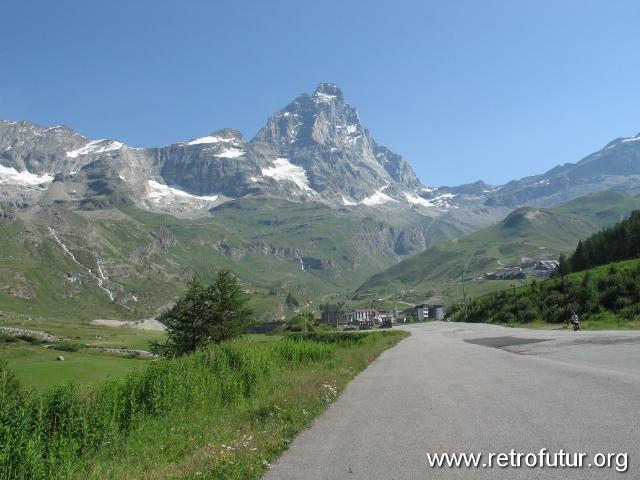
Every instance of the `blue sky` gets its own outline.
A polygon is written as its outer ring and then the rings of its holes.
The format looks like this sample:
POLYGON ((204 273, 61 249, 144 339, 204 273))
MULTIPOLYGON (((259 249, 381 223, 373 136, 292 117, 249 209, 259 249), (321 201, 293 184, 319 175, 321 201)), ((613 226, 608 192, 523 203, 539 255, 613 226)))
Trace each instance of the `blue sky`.
POLYGON ((237 128, 250 139, 272 114, 302 92, 311 92, 320 81, 337 82, 377 141, 406 157, 426 185, 458 184, 481 179, 494 184, 545 171, 555 165, 578 160, 616 137, 640 133, 640 1, 470 1, 304 1, 300 0, 222 1, 35 1, 5 2, 2 8, 3 41, 0 47, 0 119, 28 119, 46 125, 65 124, 92 138, 116 138, 134 146, 157 146, 197 137, 224 126, 237 128))

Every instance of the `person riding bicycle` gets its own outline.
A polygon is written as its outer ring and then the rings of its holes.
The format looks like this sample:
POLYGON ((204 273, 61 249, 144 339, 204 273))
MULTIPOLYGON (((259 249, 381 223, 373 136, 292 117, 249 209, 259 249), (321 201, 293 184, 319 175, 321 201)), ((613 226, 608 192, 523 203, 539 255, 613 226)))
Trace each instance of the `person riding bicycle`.
POLYGON ((576 312, 573 312, 570 318, 570 322, 571 324, 574 328, 575 329, 579 328, 580 324, 579 318, 576 312))

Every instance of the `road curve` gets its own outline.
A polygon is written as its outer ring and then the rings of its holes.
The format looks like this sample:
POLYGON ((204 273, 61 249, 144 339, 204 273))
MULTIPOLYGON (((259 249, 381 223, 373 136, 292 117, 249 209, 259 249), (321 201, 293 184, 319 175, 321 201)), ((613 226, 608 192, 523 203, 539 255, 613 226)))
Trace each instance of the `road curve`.
MULTIPOLYGON (((640 478, 640 332, 591 332, 539 331, 483 325, 435 323, 407 327, 413 335, 385 353, 349 384, 341 396, 312 427, 298 436, 265 476, 264 480, 336 480, 495 479, 573 479, 640 478), (426 453, 456 452, 483 453, 483 461, 491 453, 511 452, 538 453, 543 447, 551 452, 583 452, 587 454, 582 468, 514 467, 430 468, 426 453), (612 468, 587 467, 596 453, 628 453, 627 472, 623 474, 612 468)), ((624 463, 618 456, 618 466, 624 463)))

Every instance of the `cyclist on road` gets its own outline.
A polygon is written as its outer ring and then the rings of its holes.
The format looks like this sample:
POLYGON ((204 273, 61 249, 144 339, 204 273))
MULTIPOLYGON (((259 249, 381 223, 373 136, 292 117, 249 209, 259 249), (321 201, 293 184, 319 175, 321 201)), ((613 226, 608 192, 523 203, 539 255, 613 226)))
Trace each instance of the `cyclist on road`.
POLYGON ((576 312, 573 312, 570 319, 570 322, 574 328, 574 331, 576 331, 580 329, 580 323, 579 318, 576 312))

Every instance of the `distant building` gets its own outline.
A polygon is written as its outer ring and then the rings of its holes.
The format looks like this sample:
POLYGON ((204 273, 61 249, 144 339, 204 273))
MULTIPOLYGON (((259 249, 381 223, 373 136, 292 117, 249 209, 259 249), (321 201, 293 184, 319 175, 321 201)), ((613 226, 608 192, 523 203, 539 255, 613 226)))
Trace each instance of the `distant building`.
POLYGON ((378 319, 380 323, 396 323, 396 313, 394 312, 379 312, 378 319))
POLYGON ((555 260, 541 260, 535 265, 534 270, 535 275, 540 277, 547 278, 554 272, 559 265, 559 262, 555 260))
POLYGON ((415 321, 421 322, 431 320, 443 320, 445 311, 443 305, 439 304, 429 304, 425 303, 423 304, 419 304, 405 310, 402 315, 406 317, 411 317, 415 321))
POLYGON ((406 321, 406 316, 405 312, 399 312, 394 315, 393 323, 405 323, 406 321))
POLYGON ((507 267, 505 268, 499 269, 493 272, 489 272, 484 275, 484 278, 488 280, 512 280, 525 279, 526 275, 520 267, 507 267))
POLYGON ((373 322, 378 316, 378 311, 371 309, 356 309, 351 312, 352 321, 365 322, 373 322))
POLYGON ((445 310, 443 305, 430 305, 429 311, 432 319, 440 321, 444 320, 445 316, 445 310))
POLYGON ((416 305, 414 308, 414 318, 418 321, 427 321, 429 318, 430 305, 426 304, 419 304, 421 305, 416 305))
POLYGON ((339 315, 343 312, 337 311, 323 311, 321 314, 321 321, 324 323, 332 324, 336 324, 338 321, 339 315))
POLYGON ((526 257, 522 257, 519 265, 523 268, 530 268, 534 267, 538 264, 540 260, 532 258, 526 257))
POLYGON ((351 314, 343 311, 332 311, 330 312, 322 312, 321 318, 322 322, 334 325, 345 325, 351 323, 352 319, 351 318, 351 314))
POLYGON ((552 271, 556 269, 559 265, 559 262, 555 260, 545 260, 538 262, 534 268, 537 270, 548 270, 552 271))

